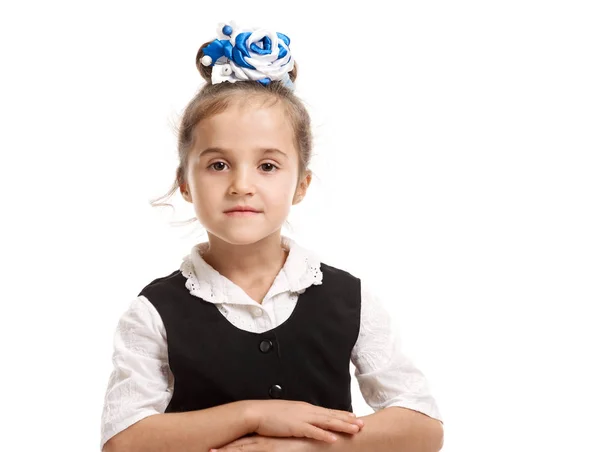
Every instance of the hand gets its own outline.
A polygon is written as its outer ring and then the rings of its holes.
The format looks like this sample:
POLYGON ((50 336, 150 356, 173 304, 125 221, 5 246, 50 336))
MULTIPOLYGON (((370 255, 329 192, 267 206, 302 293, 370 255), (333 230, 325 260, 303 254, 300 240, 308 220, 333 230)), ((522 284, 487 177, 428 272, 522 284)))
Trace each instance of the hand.
POLYGON ((238 451, 249 452, 308 452, 314 449, 315 440, 292 438, 281 438, 265 437, 257 435, 255 436, 241 438, 218 449, 211 449, 210 452, 234 452, 238 451))
POLYGON ((352 413, 320 407, 304 402, 281 400, 254 400, 250 408, 254 421, 254 432, 261 436, 272 437, 287 437, 310 438, 331 443, 338 439, 331 431, 353 434, 358 433, 363 425, 363 421, 359 419, 352 413))

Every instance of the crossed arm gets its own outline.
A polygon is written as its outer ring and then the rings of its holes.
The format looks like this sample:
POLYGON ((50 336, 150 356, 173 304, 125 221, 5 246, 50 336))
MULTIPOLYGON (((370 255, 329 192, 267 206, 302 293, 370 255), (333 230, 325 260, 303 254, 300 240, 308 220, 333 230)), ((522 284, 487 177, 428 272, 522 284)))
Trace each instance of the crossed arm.
POLYGON ((361 431, 353 435, 337 433, 338 439, 334 444, 310 439, 253 437, 242 438, 216 450, 220 452, 234 452, 238 451, 251 452, 273 451, 298 452, 342 451, 347 452, 439 452, 443 445, 443 430, 442 423, 437 420, 415 411, 400 407, 390 407, 361 418, 364 422, 364 426, 361 431))
POLYGON ((106 443, 103 452, 206 452, 210 450, 217 450, 221 452, 304 452, 337 451, 352 452, 356 451, 383 452, 438 452, 443 444, 443 430, 440 422, 416 411, 399 407, 386 408, 375 413, 361 418, 365 422, 361 431, 353 435, 336 433, 338 439, 335 443, 299 438, 280 438, 256 436, 244 437, 253 431, 252 421, 249 421, 247 406, 243 403, 233 403, 208 409, 184 413, 173 413, 153 415, 145 418, 119 433, 106 443))

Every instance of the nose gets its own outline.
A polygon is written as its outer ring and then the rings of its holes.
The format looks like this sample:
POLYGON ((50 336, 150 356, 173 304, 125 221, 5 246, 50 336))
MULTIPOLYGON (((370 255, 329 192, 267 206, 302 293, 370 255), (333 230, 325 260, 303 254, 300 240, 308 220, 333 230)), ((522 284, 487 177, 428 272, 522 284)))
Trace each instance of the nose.
POLYGON ((229 195, 251 195, 255 193, 255 186, 252 172, 251 168, 239 167, 230 173, 232 175, 229 190, 229 195))

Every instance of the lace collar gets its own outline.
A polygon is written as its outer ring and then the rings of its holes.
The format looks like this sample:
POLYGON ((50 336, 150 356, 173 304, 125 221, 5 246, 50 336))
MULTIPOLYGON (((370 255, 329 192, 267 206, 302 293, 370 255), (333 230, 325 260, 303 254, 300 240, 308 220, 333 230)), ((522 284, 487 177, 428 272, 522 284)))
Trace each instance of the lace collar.
MULTIPOLYGON (((191 294, 212 303, 257 304, 241 288, 218 272, 201 257, 208 247, 208 242, 203 242, 193 246, 190 254, 184 257, 180 267, 181 272, 186 279, 186 287, 191 294)), ((290 252, 282 268, 276 277, 266 296, 268 298, 287 291, 294 292, 299 292, 314 284, 321 285, 323 275, 320 268, 320 259, 315 255, 288 237, 282 235, 282 247, 290 252)))

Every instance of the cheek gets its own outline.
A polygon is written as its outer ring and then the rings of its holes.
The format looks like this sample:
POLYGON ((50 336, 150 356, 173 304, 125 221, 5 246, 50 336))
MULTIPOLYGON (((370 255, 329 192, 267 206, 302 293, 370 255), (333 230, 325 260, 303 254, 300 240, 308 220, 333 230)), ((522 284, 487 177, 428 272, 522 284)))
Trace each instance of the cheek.
POLYGON ((208 180, 211 178, 200 177, 196 177, 193 182, 191 186, 192 194, 194 196, 194 200, 197 205, 204 206, 209 206, 215 203, 219 189, 218 189, 214 180, 208 180))
POLYGON ((279 210, 289 210, 291 207, 293 199, 295 192, 295 185, 294 185, 287 182, 280 184, 276 187, 271 187, 270 190, 266 191, 264 195, 268 201, 271 206, 276 208, 279 210))
POLYGON ((200 178, 196 178, 195 185, 195 189, 194 191, 199 194, 203 194, 210 193, 210 185, 206 179, 207 178, 203 178, 199 177, 200 178))

